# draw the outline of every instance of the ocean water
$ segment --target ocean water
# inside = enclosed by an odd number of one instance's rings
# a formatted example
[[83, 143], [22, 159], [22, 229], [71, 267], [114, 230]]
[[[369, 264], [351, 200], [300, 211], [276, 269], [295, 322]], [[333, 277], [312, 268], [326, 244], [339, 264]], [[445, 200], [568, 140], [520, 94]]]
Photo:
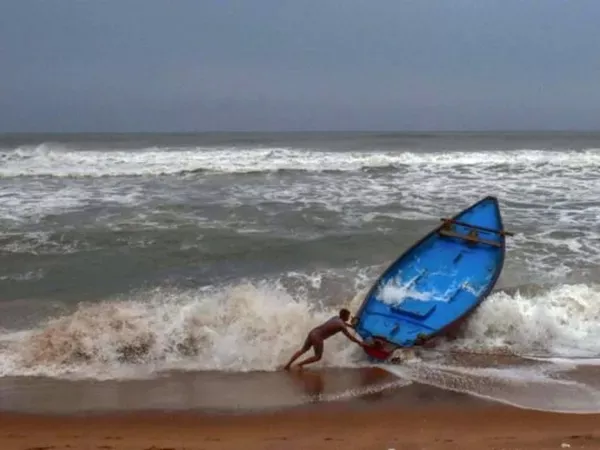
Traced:
[[[495, 291], [463, 328], [459, 339], [387, 369], [402, 379], [535, 408], [575, 411], [600, 411], [600, 320], [600, 133], [228, 133], [185, 135], [1, 135], [0, 145], [0, 378], [41, 376], [70, 379], [142, 379], [172, 370], [238, 372], [274, 371], [288, 359], [310, 328], [345, 306], [355, 311], [372, 281], [396, 256], [440, 221], [487, 195], [498, 196], [506, 228], [516, 234], [508, 239], [506, 264]], [[327, 342], [322, 367], [358, 367], [368, 365], [360, 349], [340, 336]], [[513, 355], [517, 360], [498, 360], [496, 355]], [[484, 355], [478, 361], [456, 355]], [[539, 393], [525, 401], [523, 391]]]

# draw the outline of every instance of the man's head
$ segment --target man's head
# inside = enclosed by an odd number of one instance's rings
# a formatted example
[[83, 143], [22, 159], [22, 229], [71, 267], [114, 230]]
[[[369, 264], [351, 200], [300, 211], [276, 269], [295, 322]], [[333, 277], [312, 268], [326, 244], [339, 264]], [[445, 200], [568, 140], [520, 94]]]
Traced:
[[348, 309], [342, 308], [339, 312], [339, 317], [346, 322], [350, 319], [350, 312]]

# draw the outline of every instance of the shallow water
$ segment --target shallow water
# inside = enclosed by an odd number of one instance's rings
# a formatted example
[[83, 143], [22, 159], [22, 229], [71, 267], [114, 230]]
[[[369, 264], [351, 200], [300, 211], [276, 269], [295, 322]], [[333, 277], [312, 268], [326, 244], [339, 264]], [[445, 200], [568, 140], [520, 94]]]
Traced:
[[[0, 382], [40, 376], [74, 380], [149, 380], [167, 371], [247, 373], [276, 370], [300, 344], [309, 329], [344, 306], [356, 311], [365, 291], [389, 262], [440, 221], [487, 195], [498, 195], [506, 228], [517, 233], [508, 240], [505, 267], [496, 289], [462, 330], [457, 342], [442, 343], [439, 351], [519, 354], [518, 370], [505, 361], [478, 368], [467, 362], [441, 360], [408, 362], [391, 370], [399, 378], [531, 407], [575, 411], [590, 411], [597, 402], [594, 357], [600, 361], [600, 221], [600, 133], [442, 133], [436, 134], [312, 133], [302, 134], [106, 135], [1, 136], [0, 150]], [[322, 367], [360, 367], [368, 364], [360, 350], [340, 336], [328, 341]]]

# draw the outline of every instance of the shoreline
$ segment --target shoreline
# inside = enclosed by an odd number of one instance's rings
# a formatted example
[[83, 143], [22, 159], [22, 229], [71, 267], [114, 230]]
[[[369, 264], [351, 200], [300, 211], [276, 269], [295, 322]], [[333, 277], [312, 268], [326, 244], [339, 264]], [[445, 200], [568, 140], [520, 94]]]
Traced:
[[237, 415], [258, 414], [307, 408], [341, 405], [348, 409], [397, 408], [399, 404], [404, 408], [417, 409], [455, 406], [500, 405], [504, 402], [456, 389], [448, 389], [405, 379], [378, 367], [360, 368], [332, 368], [300, 371], [252, 372], [242, 373], [178, 371], [165, 372], [148, 378], [127, 378], [103, 380], [91, 379], [64, 379], [44, 377], [0, 377], [0, 414], [32, 414], [69, 416], [75, 414], [115, 414], [156, 411], [187, 412], [217, 415]]
[[[40, 377], [0, 378], [0, 450], [70, 450], [83, 449], [124, 450], [181, 450], [338, 449], [393, 450], [408, 449], [515, 449], [600, 448], [600, 413], [569, 413], [520, 408], [472, 394], [404, 380], [380, 368], [336, 369], [247, 373], [168, 372], [149, 379], [93, 380], [64, 380]], [[530, 386], [521, 392], [534, 396], [549, 395], [552, 402], [552, 391], [537, 391]]]
[[348, 368], [319, 368], [300, 371], [248, 372], [207, 372], [175, 370], [153, 374], [131, 373], [127, 376], [103, 380], [95, 378], [71, 379], [40, 376], [16, 377], [0, 377], [0, 413], [17, 413], [52, 415], [147, 412], [154, 411], [189, 412], [223, 415], [238, 415], [284, 411], [313, 406], [345, 405], [346, 409], [395, 408], [418, 410], [429, 408], [466, 407], [482, 405], [501, 405], [526, 410], [567, 414], [600, 414], [600, 397], [589, 391], [600, 375], [598, 367], [590, 367], [571, 372], [563, 372], [561, 377], [540, 376], [545, 367], [525, 362], [508, 364], [499, 375], [497, 364], [505, 361], [497, 358], [480, 365], [477, 360], [464, 361], [457, 366], [430, 367], [426, 365], [404, 366], [396, 369], [376, 367]]
[[414, 382], [409, 383], [379, 368], [354, 369], [333, 369], [312, 371], [233, 374], [218, 373], [174, 372], [150, 379], [100, 381], [96, 380], [64, 380], [37, 378], [0, 379], [0, 449], [5, 450], [68, 450], [83, 449], [124, 450], [176, 450], [343, 449], [385, 450], [390, 449], [513, 449], [600, 448], [600, 413], [565, 413], [519, 408], [470, 394]]

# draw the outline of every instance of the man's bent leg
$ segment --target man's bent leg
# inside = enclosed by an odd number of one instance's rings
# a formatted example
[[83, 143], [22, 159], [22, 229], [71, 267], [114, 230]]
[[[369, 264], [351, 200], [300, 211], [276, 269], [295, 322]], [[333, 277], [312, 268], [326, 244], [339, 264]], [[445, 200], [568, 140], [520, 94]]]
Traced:
[[288, 362], [284, 367], [284, 370], [289, 370], [289, 369], [294, 361], [311, 348], [312, 344], [310, 337], [308, 335], [301, 349], [294, 353]]
[[314, 347], [315, 355], [312, 357], [306, 359], [298, 363], [298, 368], [299, 367], [319, 361], [322, 357], [324, 345], [323, 340], [319, 339], [320, 340], [314, 340], [313, 347]]

